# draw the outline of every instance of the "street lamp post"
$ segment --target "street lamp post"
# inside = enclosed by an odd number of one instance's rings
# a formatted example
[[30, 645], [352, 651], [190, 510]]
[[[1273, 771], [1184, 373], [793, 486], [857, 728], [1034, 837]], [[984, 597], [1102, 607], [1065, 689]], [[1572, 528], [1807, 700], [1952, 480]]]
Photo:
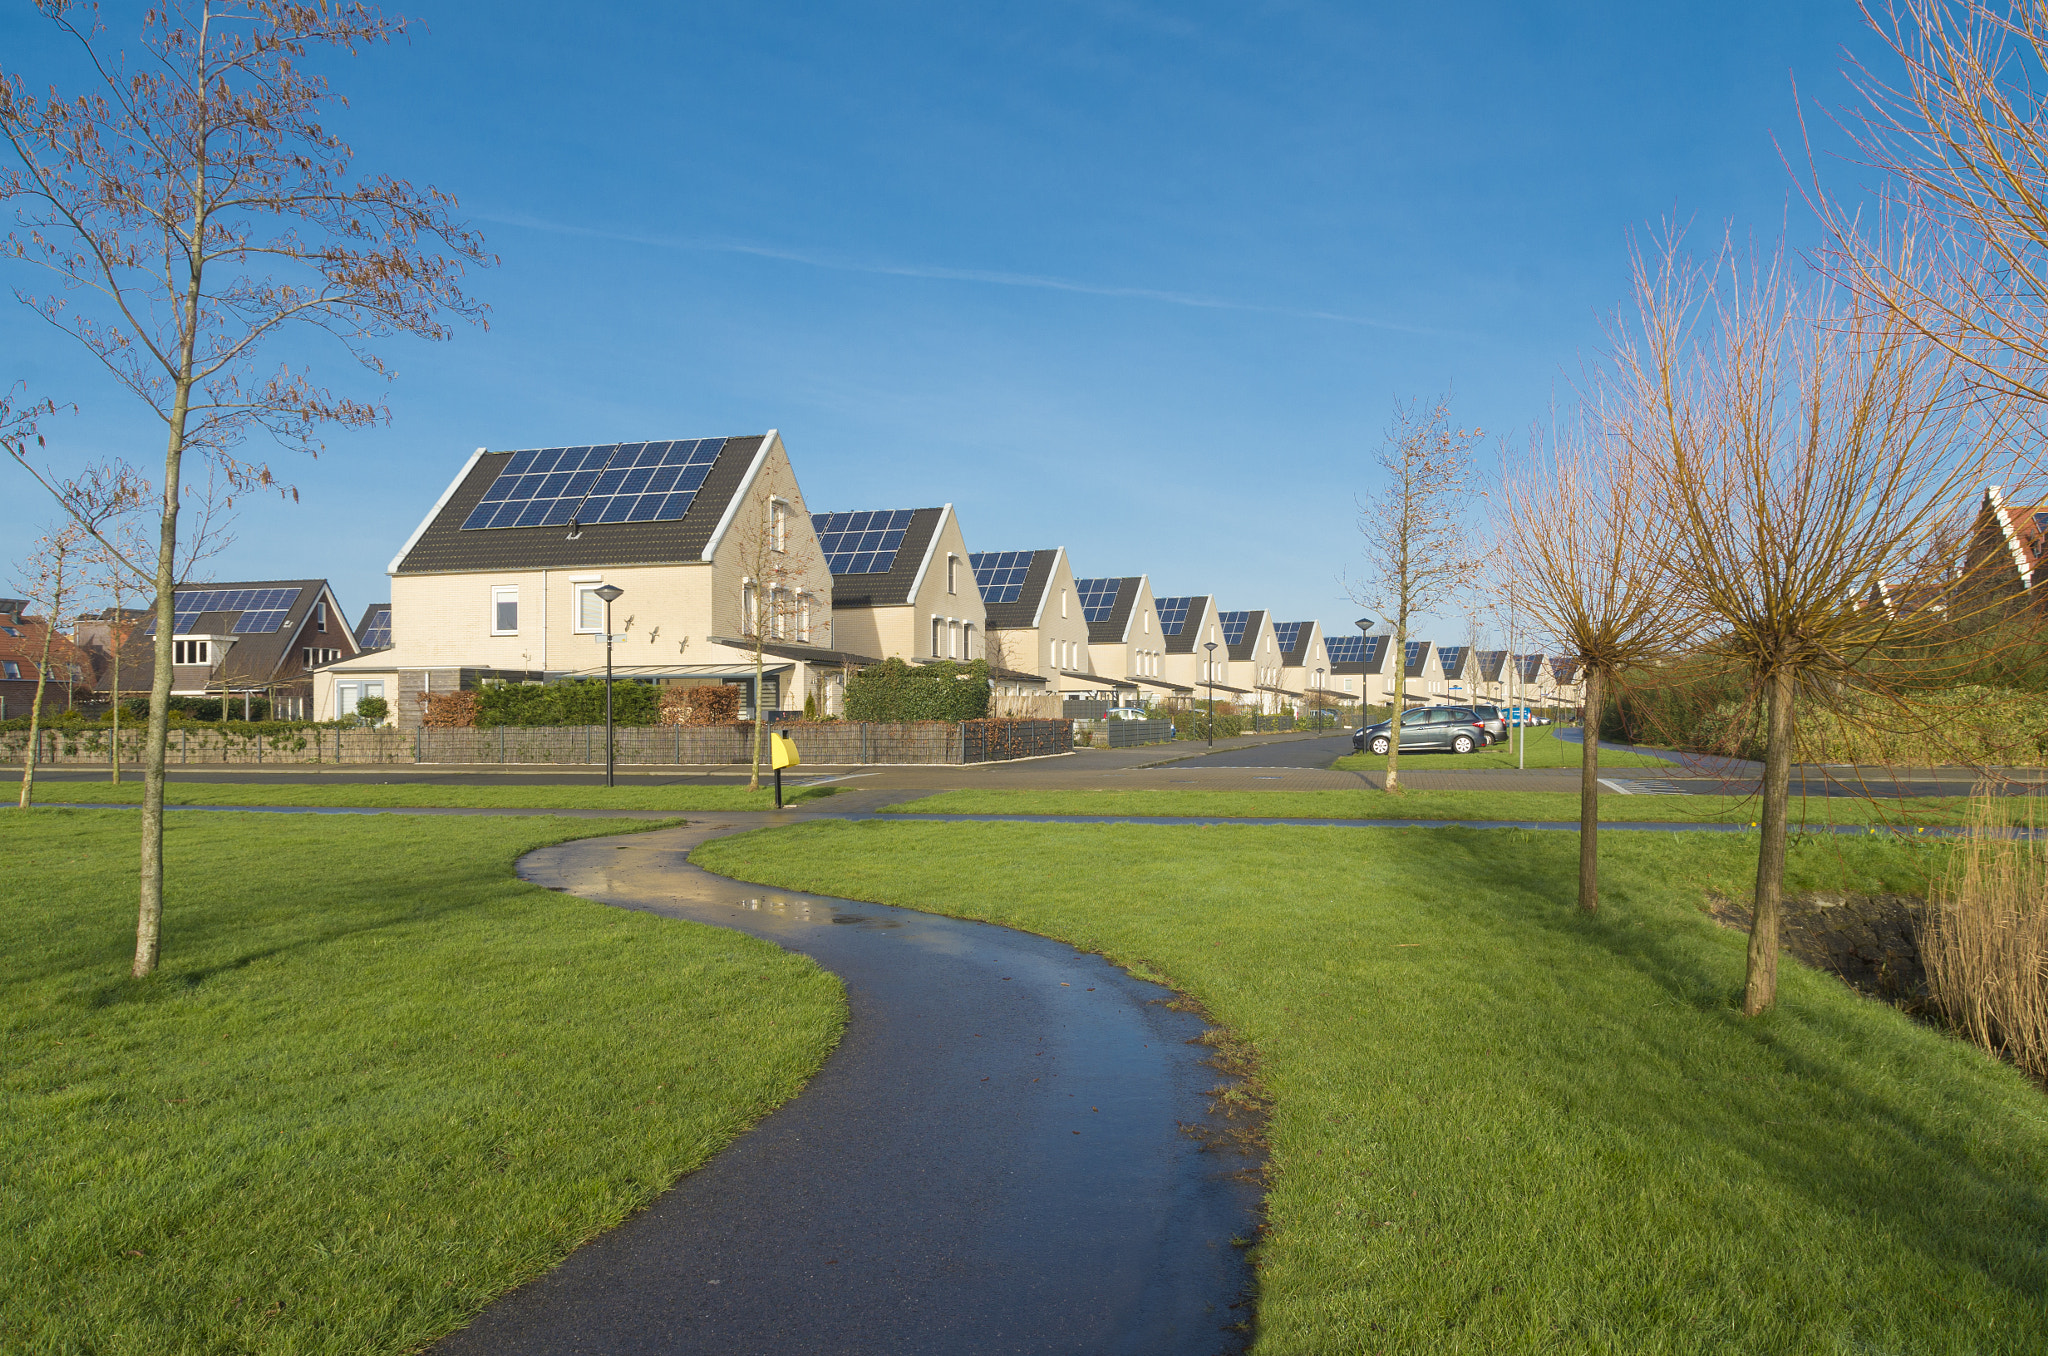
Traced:
[[1205, 642], [1205, 647], [1208, 652], [1207, 669], [1207, 677], [1209, 692], [1208, 743], [1212, 748], [1214, 743], [1214, 714], [1215, 697], [1214, 652], [1217, 647], [1217, 642]]
[[611, 604], [624, 593], [622, 588], [607, 584], [592, 591], [605, 603], [606, 676], [605, 683], [605, 720], [607, 753], [606, 764], [606, 787], [615, 785], [615, 752], [613, 734], [613, 644], [615, 637], [612, 630]]
[[1321, 700], [1323, 692], [1323, 683], [1324, 669], [1319, 666], [1316, 670], [1316, 682], [1317, 686], [1316, 699], [1316, 729], [1319, 734], [1323, 728], [1323, 704]]
[[[1369, 704], [1369, 677], [1364, 674], [1365, 642], [1375, 619], [1368, 616], [1357, 619], [1353, 624], [1361, 633], [1361, 703], [1360, 722], [1361, 728], [1369, 723], [1366, 709]], [[1400, 713], [1396, 712], [1393, 717], [1398, 720]]]

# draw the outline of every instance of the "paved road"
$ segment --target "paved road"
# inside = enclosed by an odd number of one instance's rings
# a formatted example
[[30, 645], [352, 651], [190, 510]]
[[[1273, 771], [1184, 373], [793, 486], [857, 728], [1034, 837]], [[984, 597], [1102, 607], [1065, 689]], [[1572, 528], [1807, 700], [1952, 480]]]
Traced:
[[1269, 767], [1311, 769], [1327, 769], [1335, 759], [1351, 753], [1349, 731], [1341, 734], [1318, 736], [1306, 736], [1198, 755], [1196, 759], [1180, 766], [1223, 767]]
[[544, 848], [521, 860], [521, 876], [583, 898], [736, 928], [811, 956], [846, 982], [852, 1017], [843, 1043], [801, 1094], [627, 1223], [578, 1250], [552, 1273], [494, 1303], [475, 1323], [435, 1347], [438, 1356], [663, 1353], [975, 1356], [979, 1353], [1207, 1355], [1242, 1350], [1251, 1276], [1233, 1239], [1252, 1236], [1259, 1196], [1238, 1153], [1208, 1153], [1182, 1126], [1226, 1129], [1207, 1110], [1219, 1074], [1203, 1062], [1200, 1018], [1163, 1007], [1169, 991], [1133, 979], [1097, 956], [1021, 932], [915, 912], [743, 885], [704, 873], [684, 858], [702, 840], [764, 819], [751, 814], [712, 824]]

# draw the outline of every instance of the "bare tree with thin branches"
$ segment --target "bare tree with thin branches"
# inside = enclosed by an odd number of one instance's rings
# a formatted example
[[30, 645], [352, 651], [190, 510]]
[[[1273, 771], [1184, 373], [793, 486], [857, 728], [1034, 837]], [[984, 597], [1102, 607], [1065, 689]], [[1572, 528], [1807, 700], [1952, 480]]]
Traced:
[[1514, 598], [1517, 612], [1547, 637], [1555, 651], [1576, 660], [1583, 674], [1586, 720], [1582, 733], [1579, 908], [1592, 913], [1598, 906], [1599, 713], [1602, 701], [1623, 676], [1675, 651], [1691, 629], [1686, 603], [1665, 575], [1672, 521], [1653, 512], [1655, 465], [1639, 446], [1624, 405], [1616, 428], [1590, 410], [1549, 438], [1532, 433], [1526, 459], [1510, 470], [1499, 517], [1501, 541], [1519, 576]]
[[31, 95], [20, 71], [0, 71], [0, 127], [15, 160], [0, 176], [0, 194], [16, 216], [5, 253], [52, 276], [55, 291], [15, 295], [53, 327], [75, 340], [162, 423], [166, 438], [155, 561], [155, 658], [146, 751], [135, 977], [148, 976], [158, 965], [163, 894], [162, 811], [179, 520], [189, 455], [210, 463], [236, 490], [277, 485], [267, 466], [239, 459], [234, 450], [255, 430], [313, 453], [321, 426], [364, 427], [389, 417], [381, 405], [334, 394], [268, 351], [289, 332], [324, 331], [377, 379], [391, 375], [370, 344], [395, 335], [446, 339], [445, 315], [482, 316], [463, 289], [466, 268], [490, 263], [480, 240], [452, 218], [453, 200], [384, 176], [351, 180], [352, 152], [318, 120], [335, 96], [306, 64], [384, 44], [407, 34], [408, 23], [351, 0], [203, 0], [148, 13], [135, 65], [110, 47], [94, 11], [52, 3], [43, 12], [75, 44], [83, 93]]
[[54, 642], [76, 606], [79, 589], [79, 556], [89, 537], [76, 525], [67, 521], [40, 537], [23, 568], [21, 582], [28, 601], [42, 609], [43, 631], [18, 803], [24, 809], [32, 805], [35, 775], [40, 759], [41, 720]]
[[1454, 428], [1448, 393], [1425, 406], [1413, 401], [1398, 405], [1376, 458], [1383, 476], [1381, 490], [1361, 503], [1358, 524], [1365, 543], [1366, 564], [1362, 580], [1346, 585], [1350, 597], [1392, 626], [1393, 710], [1384, 790], [1397, 792], [1401, 726], [1406, 692], [1405, 658], [1411, 622], [1450, 603], [1475, 575], [1475, 553], [1471, 550], [1466, 518], [1476, 493], [1472, 451], [1481, 431]]
[[1759, 852], [1744, 1002], [1745, 1014], [1760, 1014], [1775, 1003], [1790, 782], [1798, 701], [1822, 707], [1846, 721], [1867, 719], [1867, 703], [1902, 700], [1901, 673], [1923, 683], [1956, 618], [1948, 600], [1933, 595], [1893, 609], [1861, 604], [1869, 585], [1919, 560], [2001, 455], [2010, 419], [1966, 395], [1960, 361], [1893, 310], [1846, 305], [1836, 290], [1796, 283], [1779, 258], [1745, 264], [1729, 249], [1705, 269], [1688, 262], [1674, 236], [1652, 258], [1636, 255], [1637, 328], [1616, 345], [1614, 371], [1630, 412], [1623, 426], [1655, 489], [1655, 512], [1664, 518], [1669, 585], [1704, 625], [1700, 652], [1743, 674], [1765, 721]]

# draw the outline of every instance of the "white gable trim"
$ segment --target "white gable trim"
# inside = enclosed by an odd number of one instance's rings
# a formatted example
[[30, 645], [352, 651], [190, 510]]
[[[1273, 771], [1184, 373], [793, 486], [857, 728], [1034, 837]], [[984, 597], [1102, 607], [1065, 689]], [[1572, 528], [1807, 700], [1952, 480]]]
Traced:
[[755, 456], [740, 484], [735, 491], [700, 556], [701, 561], [710, 562], [734, 521], [740, 507], [759, 475], [773, 449], [779, 445], [779, 432], [771, 428], [764, 436]]
[[2002, 495], [2002, 486], [1986, 486], [1986, 500], [1993, 510], [2015, 570], [2020, 579], [2022, 589], [2029, 587], [2031, 582], [2025, 563], [2024, 552], [2013, 529]]
[[909, 589], [909, 600], [913, 605], [921, 592], [922, 586], [948, 521], [952, 518], [953, 507], [950, 501], [941, 507], [941, 515], [928, 542], [926, 551]]
[[487, 448], [480, 447], [475, 450], [404, 543], [387, 567], [386, 575], [395, 575], [398, 571], [400, 564], [443, 508], [455, 490], [466, 478], [479, 458], [487, 452]]
[[1051, 595], [1065, 559], [1063, 547], [1054, 548], [1055, 558], [1049, 570], [1048, 576], [1037, 603], [1031, 625], [1033, 630], [1041, 627], [1047, 600]]

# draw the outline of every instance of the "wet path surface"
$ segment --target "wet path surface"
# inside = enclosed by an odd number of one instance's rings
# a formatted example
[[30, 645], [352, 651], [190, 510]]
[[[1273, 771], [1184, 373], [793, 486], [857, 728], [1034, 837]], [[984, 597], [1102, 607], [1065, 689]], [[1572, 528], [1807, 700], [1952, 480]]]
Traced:
[[1259, 1195], [1236, 1152], [1207, 1152], [1183, 1126], [1210, 1124], [1207, 1094], [1223, 1077], [1204, 1063], [1201, 1020], [1163, 1006], [1171, 994], [1063, 944], [994, 926], [739, 884], [687, 864], [690, 847], [767, 817], [748, 815], [645, 834], [556, 845], [522, 859], [522, 877], [590, 900], [735, 928], [810, 956], [845, 981], [852, 1013], [844, 1041], [802, 1093], [627, 1223], [573, 1253], [557, 1270], [496, 1302], [472, 1325], [432, 1348], [440, 1356], [522, 1353], [935, 1353], [1190, 1353], [1242, 1351], [1250, 1275], [1234, 1239], [1252, 1235]]

